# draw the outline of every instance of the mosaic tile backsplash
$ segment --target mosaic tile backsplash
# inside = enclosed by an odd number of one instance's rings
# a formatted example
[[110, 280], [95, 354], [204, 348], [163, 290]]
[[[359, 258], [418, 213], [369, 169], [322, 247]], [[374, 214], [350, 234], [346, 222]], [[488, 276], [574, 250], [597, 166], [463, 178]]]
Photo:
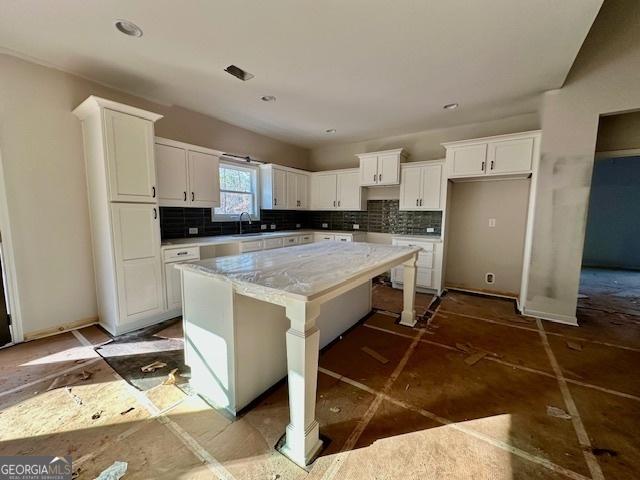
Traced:
[[[293, 230], [300, 228], [339, 230], [353, 230], [353, 225], [358, 223], [360, 231], [399, 234], [427, 234], [427, 228], [434, 228], [434, 234], [440, 234], [442, 215], [441, 211], [415, 212], [399, 211], [399, 200], [368, 200], [367, 211], [281, 211], [261, 210], [261, 220], [250, 225], [246, 222], [243, 223], [243, 232], [260, 232], [260, 225], [266, 225], [269, 231], [270, 225], [275, 224], [277, 230]], [[163, 239], [238, 234], [238, 222], [211, 222], [211, 209], [200, 208], [160, 207], [161, 235]], [[198, 227], [198, 234], [188, 234], [189, 227]]]

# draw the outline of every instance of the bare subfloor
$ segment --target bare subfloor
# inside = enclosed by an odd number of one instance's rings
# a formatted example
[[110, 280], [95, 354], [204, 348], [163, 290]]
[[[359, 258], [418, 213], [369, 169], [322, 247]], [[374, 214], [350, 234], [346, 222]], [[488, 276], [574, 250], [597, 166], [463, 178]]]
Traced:
[[[434, 315], [417, 330], [399, 326], [392, 315], [376, 313], [321, 353], [317, 410], [321, 431], [331, 441], [307, 473], [273, 450], [288, 421], [287, 391], [284, 381], [234, 421], [173, 384], [161, 385], [142, 392], [125, 382], [92, 348], [110, 338], [95, 326], [0, 350], [0, 455], [72, 454], [78, 478], [92, 479], [116, 460], [129, 462], [125, 479], [520, 479], [634, 479], [640, 476], [640, 317], [585, 309], [580, 311], [582, 328], [567, 327], [518, 316], [511, 301], [454, 293], [446, 294]], [[181, 339], [179, 322], [157, 334], [168, 338]], [[362, 351], [366, 345], [389, 360], [385, 364]], [[384, 291], [388, 299], [401, 292]]]

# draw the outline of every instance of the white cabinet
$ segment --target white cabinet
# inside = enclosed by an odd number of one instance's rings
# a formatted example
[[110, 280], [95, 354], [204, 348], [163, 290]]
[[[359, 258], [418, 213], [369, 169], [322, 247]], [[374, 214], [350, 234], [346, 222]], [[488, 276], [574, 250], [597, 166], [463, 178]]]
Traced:
[[299, 243], [302, 244], [307, 244], [312, 243], [314, 242], [314, 238], [313, 234], [304, 234], [299, 237]]
[[282, 210], [295, 210], [308, 209], [309, 200], [308, 173], [301, 170], [299, 170], [269, 164], [260, 166], [261, 196], [262, 200], [261, 205], [263, 209]]
[[403, 164], [401, 174], [400, 201], [399, 210], [439, 210], [443, 208], [442, 189], [442, 172], [443, 168], [442, 163], [424, 163]]
[[160, 119], [160, 115], [90, 95], [73, 113], [82, 121], [89, 203], [91, 209], [90, 220], [99, 323], [112, 334], [117, 335], [170, 318], [165, 309], [160, 240], [159, 215], [156, 194], [156, 175], [153, 122]]
[[158, 194], [160, 206], [179, 206], [209, 208], [220, 207], [219, 152], [162, 138], [156, 138], [155, 150], [158, 174]]
[[369, 186], [396, 185], [400, 183], [400, 163], [408, 157], [402, 148], [388, 151], [375, 152], [357, 155], [360, 162], [359, 176], [360, 186]]
[[334, 241], [335, 239], [335, 234], [329, 233], [315, 233], [314, 236], [314, 240], [315, 242], [326, 241]]
[[345, 233], [319, 232], [314, 232], [314, 242], [327, 241], [352, 242], [360, 242], [365, 241], [366, 235], [364, 232]]
[[262, 249], [266, 250], [271, 249], [280, 248], [284, 246], [283, 240], [284, 239], [280, 237], [278, 238], [273, 238], [265, 239], [263, 242]]
[[451, 142], [443, 144], [446, 149], [446, 159], [448, 178], [454, 179], [459, 178], [473, 178], [499, 176], [526, 176], [530, 174], [533, 168], [535, 157], [539, 151], [540, 131], [529, 132], [456, 142]]
[[160, 252], [160, 232], [158, 214], [158, 209], [155, 205], [149, 204], [115, 203], [111, 205], [116, 272], [118, 288], [120, 323], [132, 322], [150, 315], [161, 313], [164, 309]]
[[[442, 276], [443, 246], [441, 242], [436, 242], [421, 238], [393, 238], [391, 244], [401, 246], [416, 246], [422, 249], [418, 255], [418, 259], [416, 263], [416, 285], [419, 289], [426, 290], [435, 290], [440, 294], [442, 291]], [[404, 271], [404, 267], [401, 266], [392, 268], [391, 277], [393, 288], [401, 288], [404, 281], [403, 277]]]
[[366, 210], [366, 195], [359, 183], [359, 171], [355, 169], [349, 169], [338, 171], [317, 173], [312, 175], [311, 180], [311, 210], [347, 210], [351, 211], [360, 210]]
[[187, 261], [194, 261], [199, 260], [200, 256], [199, 251], [199, 247], [189, 247], [185, 248], [168, 249], [164, 251], [164, 276], [166, 304], [168, 310], [174, 310], [181, 309], [182, 305], [182, 297], [180, 271], [174, 266]]
[[156, 176], [153, 146], [153, 122], [145, 118], [105, 108], [103, 116], [106, 140], [105, 145], [106, 149], [109, 195], [109, 201], [132, 202], [150, 202], [155, 203], [156, 191]]

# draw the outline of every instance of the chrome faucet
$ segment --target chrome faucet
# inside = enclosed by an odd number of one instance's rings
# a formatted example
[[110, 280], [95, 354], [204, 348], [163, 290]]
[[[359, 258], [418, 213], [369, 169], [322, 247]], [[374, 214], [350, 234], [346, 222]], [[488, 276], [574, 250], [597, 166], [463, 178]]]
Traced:
[[252, 224], [252, 221], [249, 213], [245, 211], [243, 211], [239, 216], [239, 234], [241, 235], [243, 234], [242, 229], [242, 216], [246, 214], [249, 220], [249, 224]]

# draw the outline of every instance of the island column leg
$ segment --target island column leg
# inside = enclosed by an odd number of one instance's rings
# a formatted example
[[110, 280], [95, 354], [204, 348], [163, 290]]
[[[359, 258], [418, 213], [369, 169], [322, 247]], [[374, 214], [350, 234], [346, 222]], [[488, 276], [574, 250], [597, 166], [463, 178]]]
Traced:
[[403, 310], [401, 314], [400, 324], [411, 327], [415, 326], [416, 322], [415, 307], [416, 281], [416, 271], [417, 253], [412, 258], [403, 263], [404, 270], [403, 277], [403, 302], [404, 300]]
[[320, 304], [293, 301], [286, 305], [286, 315], [290, 321], [290, 328], [286, 334], [290, 422], [286, 429], [286, 440], [280, 451], [297, 464], [304, 467], [315, 457], [322, 447], [322, 442], [319, 437], [319, 425], [315, 417], [319, 348], [319, 330], [315, 324], [320, 312]]

